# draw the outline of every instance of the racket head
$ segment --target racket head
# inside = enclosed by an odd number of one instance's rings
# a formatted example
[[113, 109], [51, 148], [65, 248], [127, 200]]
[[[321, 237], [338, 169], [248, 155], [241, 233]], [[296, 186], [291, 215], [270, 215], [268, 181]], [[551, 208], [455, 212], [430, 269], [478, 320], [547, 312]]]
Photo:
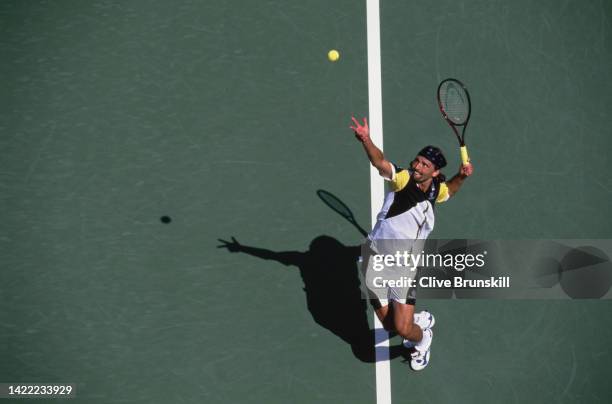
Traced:
[[451, 126], [466, 126], [469, 120], [471, 113], [471, 103], [469, 93], [465, 85], [458, 80], [453, 78], [449, 78], [442, 81], [438, 86], [437, 95], [438, 105], [443, 116]]

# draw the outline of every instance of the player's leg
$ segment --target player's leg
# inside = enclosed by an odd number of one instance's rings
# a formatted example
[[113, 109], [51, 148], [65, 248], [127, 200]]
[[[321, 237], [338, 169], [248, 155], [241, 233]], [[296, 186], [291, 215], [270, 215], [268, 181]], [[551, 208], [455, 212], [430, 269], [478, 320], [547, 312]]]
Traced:
[[392, 316], [390, 314], [391, 310], [387, 300], [383, 300], [381, 295], [384, 290], [374, 289], [372, 279], [376, 272], [373, 268], [373, 256], [376, 254], [369, 245], [362, 245], [362, 266], [361, 264], [362, 279], [365, 284], [365, 291], [367, 297], [384, 329], [388, 331], [394, 331], [393, 320]]
[[380, 300], [376, 299], [375, 303], [373, 303], [374, 310], [379, 320], [383, 326], [385, 330], [390, 331], [395, 331], [393, 316], [391, 313], [393, 311], [391, 305], [387, 304], [383, 306], [380, 302]]
[[394, 299], [392, 302], [393, 307], [392, 312], [394, 329], [404, 338], [414, 342], [422, 341], [423, 335], [422, 329], [418, 325], [414, 323], [414, 312], [415, 308], [414, 304], [402, 303]]
[[394, 326], [400, 335], [404, 336], [404, 344], [407, 348], [414, 349], [411, 355], [411, 367], [415, 370], [422, 370], [428, 365], [430, 356], [430, 350], [433, 338], [433, 333], [431, 329], [434, 323], [433, 315], [426, 311], [415, 314], [415, 290], [410, 290], [405, 299], [396, 299], [392, 300], [392, 308]]

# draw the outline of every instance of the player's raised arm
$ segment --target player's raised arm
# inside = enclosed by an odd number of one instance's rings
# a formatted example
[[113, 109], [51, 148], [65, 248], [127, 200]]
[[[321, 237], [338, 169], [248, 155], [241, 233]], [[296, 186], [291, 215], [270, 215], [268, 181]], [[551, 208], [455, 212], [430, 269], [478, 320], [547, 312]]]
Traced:
[[371, 141], [367, 119], [368, 118], [363, 118], [363, 125], [360, 124], [354, 116], [351, 117], [353, 124], [349, 127], [353, 130], [356, 137], [362, 144], [371, 163], [379, 172], [381, 176], [391, 179], [393, 173], [393, 169], [391, 163], [385, 159], [382, 151]]
[[460, 189], [463, 184], [464, 180], [468, 177], [473, 174], [473, 167], [471, 163], [461, 164], [459, 171], [453, 178], [446, 182], [449, 192], [451, 196], [456, 193]]

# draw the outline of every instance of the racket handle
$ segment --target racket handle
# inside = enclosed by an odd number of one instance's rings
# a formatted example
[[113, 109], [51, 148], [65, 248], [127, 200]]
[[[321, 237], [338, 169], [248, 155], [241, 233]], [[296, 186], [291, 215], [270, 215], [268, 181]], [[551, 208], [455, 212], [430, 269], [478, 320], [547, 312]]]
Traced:
[[465, 145], [460, 147], [461, 158], [462, 162], [463, 165], [467, 165], [470, 161], [467, 150], [467, 148]]

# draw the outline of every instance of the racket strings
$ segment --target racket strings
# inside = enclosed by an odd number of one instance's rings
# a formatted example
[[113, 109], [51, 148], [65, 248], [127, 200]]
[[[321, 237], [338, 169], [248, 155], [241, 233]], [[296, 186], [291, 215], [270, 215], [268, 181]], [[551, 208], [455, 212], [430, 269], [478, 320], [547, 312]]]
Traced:
[[467, 94], [462, 87], [454, 83], [450, 82], [451, 83], [446, 83], [440, 87], [439, 97], [443, 111], [452, 122], [457, 125], [465, 124], [469, 115], [469, 103]]

